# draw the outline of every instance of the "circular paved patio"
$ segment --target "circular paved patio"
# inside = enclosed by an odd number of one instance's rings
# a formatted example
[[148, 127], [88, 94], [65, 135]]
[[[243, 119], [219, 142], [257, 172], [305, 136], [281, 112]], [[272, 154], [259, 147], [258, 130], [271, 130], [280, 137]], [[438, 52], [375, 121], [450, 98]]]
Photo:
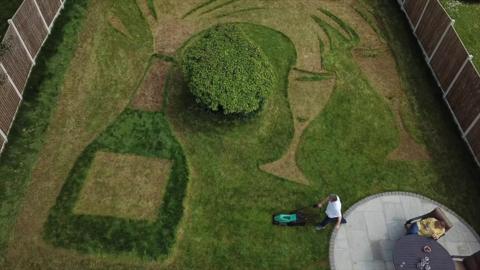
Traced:
[[393, 248], [395, 241], [405, 234], [403, 225], [407, 219], [419, 216], [429, 212], [438, 206], [442, 208], [454, 226], [439, 241], [448, 251], [452, 255], [470, 255], [480, 250], [480, 239], [477, 233], [461, 218], [448, 208], [428, 198], [417, 194], [404, 192], [389, 192], [375, 195], [366, 198], [353, 205], [344, 215], [348, 222], [332, 234], [330, 242], [330, 262], [332, 270], [386, 270], [394, 269], [393, 262]]

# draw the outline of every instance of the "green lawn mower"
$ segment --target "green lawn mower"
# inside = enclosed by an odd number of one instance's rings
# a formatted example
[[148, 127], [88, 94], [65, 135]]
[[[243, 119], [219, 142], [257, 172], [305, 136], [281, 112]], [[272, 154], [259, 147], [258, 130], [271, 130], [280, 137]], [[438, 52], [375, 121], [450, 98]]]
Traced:
[[282, 226], [305, 226], [310, 219], [308, 215], [307, 216], [303, 210], [310, 207], [305, 207], [300, 209], [288, 212], [287, 213], [283, 212], [279, 213], [276, 213], [272, 215], [272, 223], [273, 225]]

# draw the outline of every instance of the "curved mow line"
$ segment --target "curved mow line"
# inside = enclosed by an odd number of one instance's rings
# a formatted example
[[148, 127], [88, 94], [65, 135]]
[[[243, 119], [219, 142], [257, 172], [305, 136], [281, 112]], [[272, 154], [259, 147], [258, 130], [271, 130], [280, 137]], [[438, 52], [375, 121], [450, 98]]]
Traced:
[[264, 10], [267, 8], [263, 7], [250, 7], [252, 8], [247, 8], [234, 11], [223, 14], [222, 14], [215, 16], [216, 19], [229, 16], [237, 14], [251, 11], [260, 10]]
[[212, 3], [216, 2], [218, 0], [207, 0], [207, 1], [195, 7], [183, 15], [181, 18], [184, 19], [195, 12], [207, 6]]
[[229, 1], [228, 1], [213, 7], [207, 10], [200, 13], [199, 15], [201, 16], [209, 13], [219, 9], [226, 6], [230, 5], [240, 0], [231, 0]]
[[[395, 195], [400, 195], [413, 197], [421, 199], [431, 203], [440, 207], [458, 219], [475, 237], [478, 242], [480, 242], [480, 237], [476, 231], [472, 227], [469, 223], [468, 223], [460, 216], [455, 212], [441, 203], [422, 195], [415, 193], [409, 192], [398, 191], [394, 192], [385, 192], [372, 195], [366, 197], [362, 199], [354, 204], [345, 212], [344, 216], [348, 215], [355, 210], [361, 205], [375, 199], [386, 196]], [[334, 255], [335, 242], [338, 232], [334, 230], [330, 238], [329, 247], [329, 256], [330, 266], [331, 270], [337, 270], [332, 262], [334, 262], [333, 253]]]
[[350, 36], [351, 40], [355, 41], [355, 42], [360, 40], [360, 38], [359, 36], [354, 29], [341, 19], [339, 17], [327, 10], [322, 8], [317, 9], [330, 18], [343, 30]]
[[[311, 17], [314, 21], [321, 29], [325, 34], [327, 36], [329, 47], [332, 51], [334, 49], [332, 37], [328, 29], [326, 28], [331, 28], [331, 30], [336, 31], [338, 31], [335, 29], [318, 17], [314, 15], [311, 15]], [[346, 39], [345, 35], [344, 37], [339, 31], [338, 34], [342, 37]], [[320, 36], [319, 39], [321, 40]]]

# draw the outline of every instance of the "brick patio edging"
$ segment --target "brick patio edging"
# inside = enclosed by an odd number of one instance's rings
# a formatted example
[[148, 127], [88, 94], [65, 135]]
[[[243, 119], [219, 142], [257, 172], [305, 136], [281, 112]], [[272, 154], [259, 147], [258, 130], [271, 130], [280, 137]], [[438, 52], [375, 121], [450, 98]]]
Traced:
[[[359, 206], [364, 204], [374, 199], [386, 196], [399, 195], [414, 197], [427, 201], [433, 204], [437, 205], [455, 217], [472, 232], [478, 242], [480, 242], [480, 237], [474, 229], [461, 217], [449, 208], [444, 205], [425, 196], [416, 193], [396, 191], [397, 192], [386, 192], [380, 193], [366, 197], [357, 202], [348, 209], [344, 214], [345, 218], [348, 218], [349, 214], [356, 210]], [[336, 269], [335, 262], [333, 257], [334, 253], [335, 242], [337, 234], [337, 230], [333, 230], [330, 240], [329, 247], [329, 254], [330, 270], [341, 270], [343, 269]]]

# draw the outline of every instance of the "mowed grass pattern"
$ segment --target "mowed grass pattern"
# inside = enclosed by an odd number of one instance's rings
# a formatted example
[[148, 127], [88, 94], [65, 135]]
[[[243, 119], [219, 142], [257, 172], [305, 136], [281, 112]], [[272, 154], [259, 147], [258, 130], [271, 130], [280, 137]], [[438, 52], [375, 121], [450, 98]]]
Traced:
[[[377, 93], [352, 59], [351, 51], [363, 37], [356, 35], [355, 26], [345, 22], [341, 14], [329, 13], [328, 9], [318, 12], [314, 21], [325, 37], [320, 44], [324, 69], [337, 79], [334, 91], [324, 110], [312, 123], [303, 135], [297, 162], [311, 182], [310, 186], [299, 185], [260, 171], [259, 165], [276, 160], [284, 154], [293, 136], [293, 121], [288, 100], [288, 75], [300, 55], [288, 37], [272, 29], [251, 24], [241, 24], [242, 28], [269, 58], [279, 79], [273, 94], [258, 117], [234, 120], [201, 110], [188, 92], [176, 66], [170, 71], [166, 91], [166, 119], [160, 113], [151, 119], [153, 124], [139, 125], [155, 131], [147, 134], [167, 134], [170, 127], [185, 153], [185, 167], [191, 173], [183, 204], [180, 199], [165, 216], [176, 222], [183, 217], [178, 228], [168, 226], [167, 237], [159, 237], [144, 227], [113, 219], [98, 226], [93, 218], [86, 224], [69, 214], [82, 180], [74, 177], [77, 172], [86, 173], [89, 159], [101, 140], [115, 152], [123, 136], [134, 145], [138, 142], [150, 143], [161, 139], [143, 140], [128, 134], [138, 119], [129, 116], [143, 113], [123, 109], [139, 84], [151, 58], [151, 37], [134, 1], [91, 1], [88, 15], [100, 18], [99, 27], [85, 24], [78, 58], [67, 72], [67, 79], [71, 81], [63, 90], [48, 136], [52, 141], [46, 144], [37, 166], [49, 169], [35, 174], [33, 186], [61, 186], [67, 180], [46, 227], [46, 239], [60, 246], [88, 252], [93, 256], [69, 255], [76, 260], [63, 259], [25, 247], [32, 244], [41, 251], [39, 241], [35, 238], [55, 201], [36, 201], [27, 193], [24, 212], [20, 217], [12, 247], [11, 265], [41, 265], [45, 268], [116, 269], [152, 268], [185, 269], [328, 269], [328, 250], [329, 230], [315, 232], [312, 227], [292, 228], [271, 227], [271, 213], [313, 204], [327, 193], [336, 192], [340, 194], [345, 209], [358, 200], [376, 192], [392, 190], [414, 191], [440, 201], [456, 211], [478, 230], [480, 226], [479, 211], [476, 207], [480, 188], [479, 173], [451, 121], [402, 14], [389, 0], [364, 0], [376, 20], [368, 20], [385, 38], [394, 53], [413, 113], [402, 115], [416, 140], [425, 144], [432, 157], [431, 161], [390, 161], [385, 158], [398, 144], [399, 136], [394, 123], [394, 116], [384, 98]], [[107, 27], [105, 9], [116, 14], [135, 37], [130, 43], [119, 33]], [[244, 2], [225, 0], [196, 11], [187, 16], [220, 14], [222, 7], [239, 7]], [[158, 265], [147, 261], [135, 261], [135, 255], [166, 263]], [[80, 74], [87, 71], [81, 82], [90, 82], [80, 85], [73, 83], [76, 74]], [[107, 127], [118, 126], [119, 131], [102, 133]], [[150, 157], [150, 150], [133, 153]], [[167, 5], [171, 1], [157, 1], [154, 6]], [[191, 1], [192, 8], [203, 1]], [[268, 2], [258, 0], [258, 8]], [[257, 10], [250, 0], [249, 10]], [[28, 223], [30, 215], [39, 219]], [[165, 195], [180, 194], [177, 189]], [[29, 215], [34, 211], [47, 214]], [[121, 257], [126, 252], [133, 257]], [[315, 213], [320, 220], [320, 210]]]
[[[182, 204], [188, 176], [185, 161], [182, 150], [169, 131], [169, 127], [162, 113], [133, 111], [128, 109], [118, 117], [116, 121], [101, 134], [85, 149], [76, 162], [51, 212], [46, 225], [45, 238], [57, 246], [74, 248], [85, 252], [108, 253], [132, 253], [141, 257], [154, 258], [166, 254], [175, 237], [176, 227], [182, 215], [183, 209]], [[159, 209], [153, 222], [146, 220], [131, 219], [114, 215], [100, 215], [78, 214], [74, 213], [74, 208], [80, 198], [80, 194], [95, 156], [100, 152], [104, 152], [134, 155], [152, 158], [160, 158], [173, 161], [172, 173], [168, 178], [168, 182], [162, 204], [157, 205]], [[131, 182], [134, 186], [140, 183]]]

